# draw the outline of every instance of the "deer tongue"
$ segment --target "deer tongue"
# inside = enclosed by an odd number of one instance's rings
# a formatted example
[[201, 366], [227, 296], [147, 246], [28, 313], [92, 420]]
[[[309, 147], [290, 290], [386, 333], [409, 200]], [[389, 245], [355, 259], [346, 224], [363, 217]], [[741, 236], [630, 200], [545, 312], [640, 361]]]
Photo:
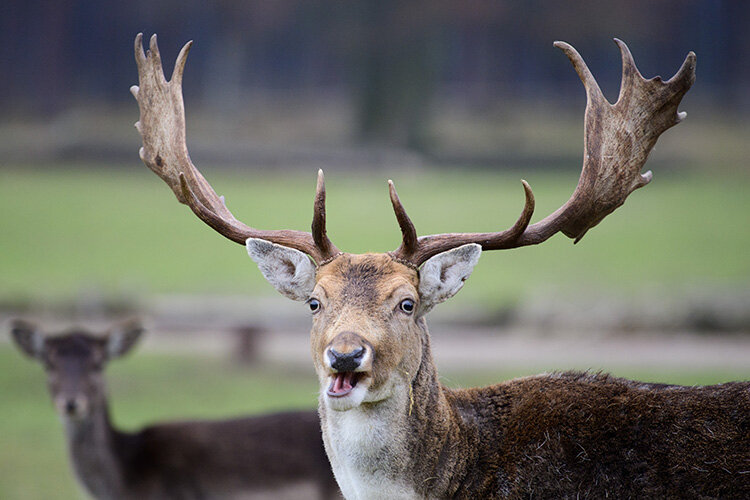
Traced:
[[354, 387], [355, 372], [340, 372], [333, 375], [333, 379], [328, 390], [329, 395], [336, 396], [342, 396], [348, 394]]

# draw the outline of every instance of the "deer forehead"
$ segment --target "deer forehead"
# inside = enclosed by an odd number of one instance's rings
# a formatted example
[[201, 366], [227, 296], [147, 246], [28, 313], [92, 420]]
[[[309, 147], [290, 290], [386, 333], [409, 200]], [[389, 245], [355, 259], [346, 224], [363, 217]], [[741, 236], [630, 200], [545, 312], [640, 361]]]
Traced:
[[97, 357], [103, 355], [105, 347], [105, 343], [103, 339], [82, 333], [70, 333], [57, 336], [48, 337], [46, 341], [48, 353], [54, 357], [75, 358], [83, 359]]
[[387, 254], [343, 254], [317, 270], [316, 277], [317, 288], [321, 289], [326, 299], [344, 304], [370, 308], [379, 306], [399, 289], [413, 290], [416, 295], [419, 280], [416, 270], [398, 262]]

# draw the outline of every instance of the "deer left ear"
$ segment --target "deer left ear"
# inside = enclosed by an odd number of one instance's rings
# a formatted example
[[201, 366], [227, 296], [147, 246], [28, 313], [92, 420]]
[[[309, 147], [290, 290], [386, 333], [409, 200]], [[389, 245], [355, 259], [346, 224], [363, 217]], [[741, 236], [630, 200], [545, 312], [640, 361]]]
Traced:
[[481, 255], [481, 245], [470, 243], [436, 255], [426, 261], [420, 270], [419, 292], [420, 302], [419, 315], [425, 314], [436, 305], [454, 296], [463, 286], [464, 282], [471, 274]]
[[301, 301], [307, 300], [315, 287], [315, 268], [310, 259], [306, 254], [298, 250], [272, 243], [261, 239], [249, 238], [245, 241], [249, 256], [256, 262], [260, 270], [268, 282], [284, 295], [294, 300]]
[[126, 354], [135, 346], [145, 329], [141, 323], [137, 320], [129, 320], [113, 326], [109, 331], [106, 338], [107, 358], [110, 360], [118, 358]]
[[32, 358], [41, 359], [43, 354], [45, 338], [38, 325], [24, 320], [17, 319], [10, 322], [11, 337], [22, 352]]

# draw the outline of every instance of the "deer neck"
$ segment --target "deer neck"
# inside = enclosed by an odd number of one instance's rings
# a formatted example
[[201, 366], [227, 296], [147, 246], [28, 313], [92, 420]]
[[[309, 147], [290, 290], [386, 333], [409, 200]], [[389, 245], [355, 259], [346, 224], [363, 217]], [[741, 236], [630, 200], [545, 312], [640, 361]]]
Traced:
[[111, 425], [107, 403], [105, 401], [92, 408], [89, 416], [82, 418], [63, 417], [69, 451], [74, 470], [79, 480], [92, 496], [99, 499], [121, 498], [123, 489], [122, 461], [118, 455], [116, 445], [118, 432]]
[[321, 400], [320, 411], [324, 441], [331, 464], [342, 491], [347, 499], [382, 498], [406, 499], [411, 498], [437, 497], [450, 496], [449, 492], [456, 489], [451, 483], [461, 480], [466, 466], [461, 450], [465, 448], [464, 436], [457, 429], [452, 409], [445, 390], [439, 382], [437, 370], [432, 358], [426, 323], [421, 319], [423, 332], [421, 364], [415, 374], [404, 373], [405, 379], [411, 381], [411, 389], [396, 390], [390, 398], [376, 403], [363, 404], [356, 408], [342, 412], [330, 410]]

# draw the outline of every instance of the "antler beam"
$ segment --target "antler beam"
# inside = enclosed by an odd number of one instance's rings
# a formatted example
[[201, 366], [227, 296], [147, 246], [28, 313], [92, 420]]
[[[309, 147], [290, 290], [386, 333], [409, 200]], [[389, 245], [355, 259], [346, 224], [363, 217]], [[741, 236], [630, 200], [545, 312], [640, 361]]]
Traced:
[[567, 43], [558, 41], [553, 44], [568, 56], [585, 87], [587, 98], [585, 125], [583, 169], [577, 186], [571, 198], [555, 212], [533, 225], [528, 226], [534, 207], [534, 198], [527, 183], [522, 180], [526, 196], [526, 203], [521, 216], [511, 229], [497, 233], [458, 233], [424, 236], [416, 239], [416, 233], [391, 184], [391, 199], [404, 236], [400, 247], [391, 254], [395, 257], [419, 265], [436, 254], [468, 243], [479, 243], [484, 250], [506, 249], [541, 243], [559, 231], [578, 242], [588, 231], [625, 202], [630, 193], [651, 181], [652, 172], [641, 173], [641, 169], [661, 133], [685, 119], [686, 113], [677, 111], [678, 105], [695, 80], [696, 55], [691, 51], [676, 74], [665, 83], [659, 76], [646, 80], [640, 73], [627, 46], [622, 41], [615, 39], [622, 55], [622, 78], [619, 98], [615, 104], [610, 104], [604, 97], [596, 81], [579, 53]]

